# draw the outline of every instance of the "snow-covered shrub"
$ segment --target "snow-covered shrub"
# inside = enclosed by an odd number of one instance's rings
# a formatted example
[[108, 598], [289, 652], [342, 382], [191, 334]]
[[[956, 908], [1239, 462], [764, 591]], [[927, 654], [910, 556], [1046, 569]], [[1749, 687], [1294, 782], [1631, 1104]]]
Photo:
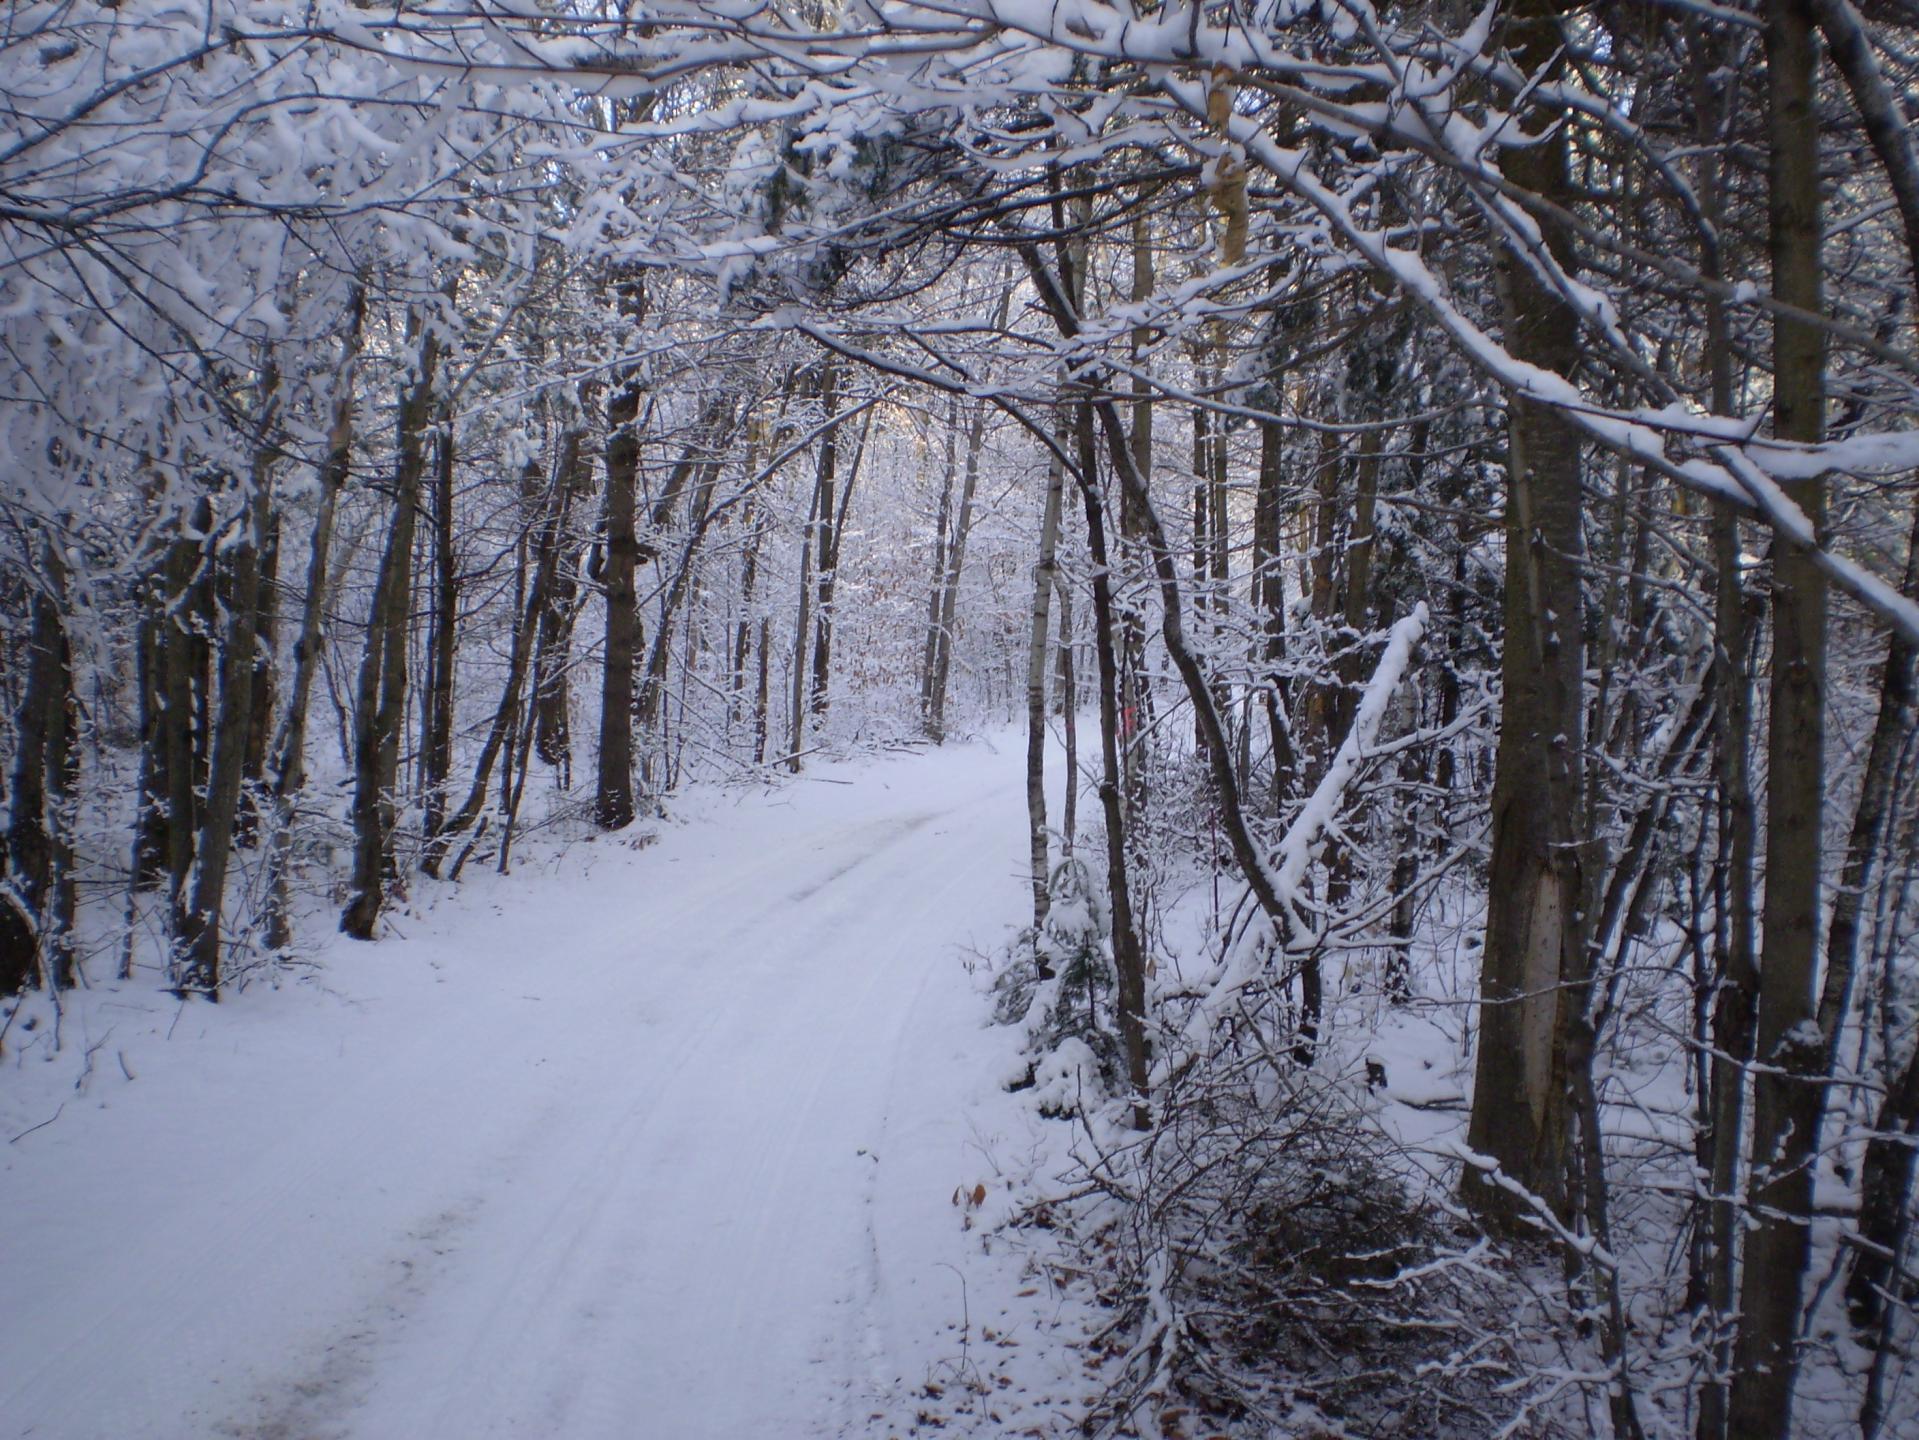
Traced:
[[1049, 885], [1049, 909], [1042, 928], [1024, 931], [1014, 946], [1014, 958], [995, 983], [995, 1017], [1001, 1024], [1026, 1024], [1028, 1068], [1018, 1088], [1034, 1087], [1042, 1114], [1069, 1114], [1081, 1109], [1085, 1101], [1113, 1093], [1121, 1079], [1120, 1047], [1114, 1030], [1113, 996], [1116, 980], [1110, 949], [1110, 919], [1107, 899], [1096, 875], [1078, 857], [1069, 857], [1055, 867]]
[[1106, 1419], [1189, 1416], [1203, 1435], [1356, 1434], [1421, 1437], [1492, 1434], [1526, 1407], [1526, 1367], [1509, 1337], [1531, 1302], [1482, 1235], [1419, 1195], [1417, 1173], [1369, 1115], [1365, 1091], [1316, 1070], [1298, 1068], [1276, 1029], [1272, 1041], [1196, 1058], [1164, 1092], [1153, 1131], [1109, 1146], [1087, 1165], [1086, 1183], [1106, 1197], [1077, 1228], [1091, 1259], [1110, 1275], [1108, 1292], [1134, 1337], [1102, 1409]]

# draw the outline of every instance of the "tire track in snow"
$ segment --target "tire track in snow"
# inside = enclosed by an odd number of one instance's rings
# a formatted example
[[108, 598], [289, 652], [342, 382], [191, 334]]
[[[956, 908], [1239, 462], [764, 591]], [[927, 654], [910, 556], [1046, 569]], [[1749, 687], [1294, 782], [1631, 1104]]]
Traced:
[[[936, 995], [972, 1007], [946, 1029], [962, 1036], [978, 1019], [968, 987], [932, 988], [971, 931], [994, 940], [1020, 907], [1021, 803], [1017, 770], [947, 753], [884, 764], [884, 784], [789, 790], [719, 810], [637, 853], [607, 845], [561, 873], [476, 882], [405, 927], [414, 938], [353, 953], [397, 966], [393, 985], [299, 1040], [314, 1053], [288, 1068], [265, 1039], [218, 1074], [271, 1119], [223, 1138], [220, 1115], [165, 1175], [130, 1174], [118, 1194], [77, 1196], [99, 1243], [66, 1302], [0, 1318], [0, 1365], [0, 1432], [66, 1440], [185, 1440], [220, 1433], [260, 1440], [525, 1437], [529, 1440], [752, 1440], [850, 1428], [903, 1363], [894, 1296], [913, 1290], [874, 1212], [893, 1141], [911, 1122], [891, 1092]], [[126, 1102], [160, 1116], [170, 1071], [156, 1066]], [[180, 1233], [124, 1234], [130, 1208]], [[909, 1103], [958, 1104], [920, 1088]], [[244, 1018], [274, 1035], [272, 1011]]]

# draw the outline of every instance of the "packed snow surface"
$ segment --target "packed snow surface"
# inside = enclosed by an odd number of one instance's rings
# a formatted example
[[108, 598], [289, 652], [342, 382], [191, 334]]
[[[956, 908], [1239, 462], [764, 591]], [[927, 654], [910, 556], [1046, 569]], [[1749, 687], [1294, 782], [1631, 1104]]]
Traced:
[[970, 1320], [1018, 1285], [1011, 1256], [987, 1253], [955, 1195], [1002, 1184], [998, 1155], [1019, 1148], [1026, 1109], [995, 1089], [1017, 1036], [988, 1028], [966, 952], [995, 946], [1026, 904], [1021, 758], [1005, 741], [815, 770], [782, 788], [704, 793], [646, 847], [616, 836], [533, 854], [515, 873], [422, 892], [380, 944], [327, 943], [317, 983], [250, 988], [224, 1005], [176, 1005], [146, 982], [88, 992], [67, 1016], [62, 1055], [15, 1029], [0, 1074], [0, 1310], [0, 1435], [52, 1440], [585, 1437], [738, 1440], [855, 1432], [959, 1352]]

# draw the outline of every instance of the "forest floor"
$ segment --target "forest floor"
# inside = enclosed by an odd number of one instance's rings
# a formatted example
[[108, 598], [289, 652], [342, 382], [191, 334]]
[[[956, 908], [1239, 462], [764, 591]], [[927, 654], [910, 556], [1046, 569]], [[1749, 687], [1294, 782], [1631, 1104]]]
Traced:
[[995, 1226], [1048, 1164], [1052, 1126], [1000, 1086], [1022, 1037], [985, 1026], [988, 1004], [968, 957], [995, 950], [1027, 911], [1021, 750], [1005, 737], [928, 752], [820, 765], [781, 787], [697, 791], [652, 831], [531, 849], [514, 874], [422, 889], [377, 945], [320, 939], [311, 976], [182, 1007], [147, 980], [96, 985], [68, 1007], [56, 1056], [49, 1024], [11, 1031], [0, 1078], [0, 1435], [52, 1440], [328, 1439], [756, 1440], [933, 1429], [1049, 1434], [1075, 1377], [1089, 1307]]

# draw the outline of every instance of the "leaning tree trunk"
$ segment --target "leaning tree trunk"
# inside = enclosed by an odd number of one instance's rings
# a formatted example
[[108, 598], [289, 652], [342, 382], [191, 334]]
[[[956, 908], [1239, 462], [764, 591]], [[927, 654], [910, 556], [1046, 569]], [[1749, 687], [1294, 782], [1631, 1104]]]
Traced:
[[354, 439], [354, 382], [366, 315], [365, 291], [356, 286], [350, 301], [350, 318], [335, 386], [327, 452], [318, 472], [318, 501], [309, 546], [309, 557], [299, 631], [295, 641], [287, 707], [273, 742], [270, 769], [275, 814], [268, 855], [267, 944], [277, 951], [292, 942], [290, 880], [292, 829], [297, 802], [305, 782], [306, 725], [314, 676], [322, 662], [323, 624], [329, 587], [329, 562], [338, 497], [349, 472]]
[[503, 787], [502, 811], [512, 810], [512, 772], [518, 731], [537, 628], [559, 565], [559, 548], [554, 535], [564, 523], [567, 492], [558, 482], [542, 493], [538, 485], [541, 472], [537, 462], [529, 462], [522, 475], [523, 501], [538, 500], [540, 520], [533, 545], [536, 560], [530, 578], [523, 576], [518, 595], [504, 687], [478, 756], [473, 779], [464, 800], [422, 848], [421, 869], [436, 879], [454, 838], [470, 830], [481, 818], [494, 768], [505, 756], [507, 779]]
[[[696, 575], [701, 546], [716, 514], [710, 502], [720, 465], [717, 457], [702, 463], [703, 476], [696, 486], [690, 510], [688, 532], [677, 563], [661, 600], [640, 688], [637, 722], [642, 735], [649, 735], [660, 722], [668, 672], [671, 661], [671, 636], [680, 610], [692, 588]], [[692, 664], [690, 655], [685, 663]]]
[[393, 867], [392, 843], [396, 812], [393, 793], [398, 783], [398, 748], [405, 711], [407, 643], [411, 588], [411, 559], [440, 341], [417, 311], [409, 328], [420, 345], [418, 372], [401, 408], [393, 518], [376, 585], [358, 682], [354, 721], [355, 784], [352, 813], [355, 842], [352, 895], [340, 921], [340, 930], [357, 940], [373, 939]]
[[[1095, 627], [1105, 650], [1101, 658], [1102, 679], [1113, 665], [1110, 713], [1103, 696], [1102, 728], [1111, 763], [1109, 797], [1104, 790], [1109, 836], [1109, 876], [1116, 885], [1125, 885], [1124, 843], [1112, 837], [1122, 829], [1123, 809], [1117, 754], [1118, 669], [1112, 653], [1112, 608], [1103, 520], [1094, 513], [1104, 502], [1098, 483], [1098, 433], [1104, 435], [1107, 463], [1120, 480], [1124, 503], [1131, 512], [1155, 574], [1161, 605], [1161, 639], [1205, 728], [1207, 756], [1225, 830], [1238, 865], [1263, 912], [1283, 941], [1290, 935], [1289, 910], [1247, 826], [1225, 733], [1212, 689], [1183, 631], [1184, 607], [1173, 550], [1154, 507], [1148, 485], [1114, 401], [1097, 397], [1082, 404], [1077, 426], [1079, 461], [1074, 478], [1085, 494], [1095, 582]], [[1133, 1118], [1142, 1129], [1148, 1122], [1144, 1028], [1144, 969], [1136, 933], [1121, 934], [1117, 912], [1114, 923], [1122, 1044], [1138, 1094]], [[1023, 246], [1020, 252], [1042, 300], [1064, 339], [1077, 339], [1081, 324], [1070, 278], [1064, 283], [1048, 269], [1036, 246]]]
[[872, 406], [868, 411], [848, 467], [830, 529], [822, 531], [821, 570], [818, 580], [818, 610], [816, 618], [811, 703], [815, 714], [824, 716], [828, 707], [837, 584], [841, 547], [851, 503], [878, 409]]
[[940, 589], [939, 621], [935, 631], [936, 646], [930, 680], [928, 734], [936, 741], [943, 741], [946, 731], [946, 713], [951, 672], [958, 593], [973, 516], [985, 424], [985, 405], [978, 406], [968, 431], [960, 498], [947, 551], [947, 562]]

